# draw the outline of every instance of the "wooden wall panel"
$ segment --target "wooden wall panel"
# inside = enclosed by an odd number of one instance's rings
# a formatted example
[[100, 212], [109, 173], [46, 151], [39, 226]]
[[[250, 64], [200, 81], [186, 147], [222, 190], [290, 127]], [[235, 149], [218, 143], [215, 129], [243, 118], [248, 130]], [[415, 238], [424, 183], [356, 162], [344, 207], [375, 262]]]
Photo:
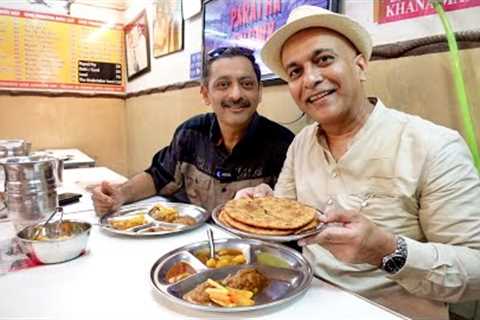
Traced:
[[[388, 105], [403, 111], [419, 115], [440, 124], [462, 131], [461, 119], [459, 115], [448, 53], [441, 53], [387, 60], [379, 60], [370, 63], [367, 81], [365, 87], [368, 94], [378, 96]], [[159, 149], [168, 144], [176, 127], [183, 121], [196, 114], [211, 110], [204, 106], [199, 94], [199, 87], [131, 98], [126, 100], [127, 122], [129, 176], [144, 169], [150, 164], [152, 155]], [[263, 88], [263, 99], [258, 111], [273, 120], [285, 123], [297, 118], [301, 114], [290, 96], [286, 84]], [[475, 121], [480, 123], [480, 71], [473, 61], [480, 61], [480, 49], [461, 50], [461, 58], [464, 66], [466, 83]], [[287, 126], [295, 133], [312, 121], [305, 117], [296, 123]], [[480, 137], [480, 132], [477, 128], [477, 136]]]
[[96, 160], [98, 166], [107, 166], [122, 174], [127, 174], [127, 149], [126, 136], [125, 101], [117, 98], [48, 97], [38, 96], [15, 96], [1, 95], [0, 100], [0, 139], [11, 138], [22, 138], [32, 142], [32, 149], [55, 148], [77, 148], [83, 151]]

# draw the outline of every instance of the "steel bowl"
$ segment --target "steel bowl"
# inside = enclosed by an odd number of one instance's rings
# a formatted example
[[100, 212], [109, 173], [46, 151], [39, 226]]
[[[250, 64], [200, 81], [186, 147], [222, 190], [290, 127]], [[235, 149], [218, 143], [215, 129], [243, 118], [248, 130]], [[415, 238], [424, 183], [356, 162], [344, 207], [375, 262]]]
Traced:
[[64, 220], [60, 223], [56, 222], [49, 223], [45, 225], [42, 223], [24, 228], [17, 235], [22, 247], [31, 258], [45, 264], [50, 264], [63, 262], [71, 260], [81, 255], [85, 252], [92, 225], [86, 222]]

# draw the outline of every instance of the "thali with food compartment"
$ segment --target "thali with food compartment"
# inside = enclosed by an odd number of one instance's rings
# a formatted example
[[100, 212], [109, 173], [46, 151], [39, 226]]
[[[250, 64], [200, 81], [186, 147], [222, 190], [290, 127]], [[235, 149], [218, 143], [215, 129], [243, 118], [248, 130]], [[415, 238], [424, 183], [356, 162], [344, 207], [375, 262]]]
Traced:
[[[260, 234], [255, 232], [255, 228], [251, 228], [252, 231], [241, 230], [229, 224], [223, 219], [220, 216], [224, 207], [225, 206], [221, 205], [215, 208], [212, 212], [212, 218], [215, 223], [222, 228], [238, 236], [245, 238], [251, 238], [265, 241], [276, 242], [287, 242], [300, 240], [300, 239], [314, 235], [320, 232], [327, 226], [320, 222], [316, 224], [313, 228], [296, 233], [284, 235]], [[320, 211], [316, 210], [315, 214], [317, 219], [322, 214]]]
[[198, 206], [189, 204], [170, 202], [159, 202], [159, 203], [148, 205], [128, 206], [127, 208], [121, 209], [111, 214], [106, 215], [100, 218], [100, 225], [106, 231], [117, 234], [136, 237], [142, 237], [168, 235], [183, 232], [197, 228], [208, 220], [210, 215], [206, 210]]
[[216, 239], [215, 243], [216, 251], [214, 259], [209, 258], [209, 245], [207, 241], [195, 243], [181, 247], [166, 254], [157, 260], [152, 267], [150, 274], [152, 285], [163, 297], [176, 304], [193, 309], [210, 312], [239, 312], [256, 310], [274, 306], [291, 301], [303, 294], [310, 286], [313, 276], [311, 267], [302, 255], [294, 250], [283, 245], [251, 239]]

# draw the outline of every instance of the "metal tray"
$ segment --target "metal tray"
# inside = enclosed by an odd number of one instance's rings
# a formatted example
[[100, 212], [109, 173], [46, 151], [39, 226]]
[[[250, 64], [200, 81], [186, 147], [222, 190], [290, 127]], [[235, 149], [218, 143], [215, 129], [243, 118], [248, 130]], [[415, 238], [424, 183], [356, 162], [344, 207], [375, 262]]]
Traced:
[[[214, 241], [217, 249], [228, 248], [242, 250], [246, 259], [245, 264], [215, 269], [208, 268], [194, 256], [195, 252], [202, 250], [208, 250], [208, 241], [194, 243], [181, 247], [166, 254], [157, 260], [152, 267], [150, 273], [151, 281], [154, 289], [171, 302], [193, 309], [211, 312], [236, 312], [251, 311], [275, 306], [292, 300], [303, 294], [310, 286], [313, 276], [312, 268], [301, 254], [292, 249], [279, 244], [271, 243], [250, 239], [219, 239]], [[269, 281], [267, 287], [253, 297], [256, 305], [228, 308], [215, 305], [205, 305], [195, 304], [183, 299], [183, 295], [208, 279], [219, 280], [244, 268], [255, 268], [267, 277]], [[188, 263], [196, 273], [173, 284], [169, 284], [165, 277], [168, 270], [176, 263], [181, 261]]]
[[327, 226], [321, 222], [316, 228], [306, 232], [298, 234], [282, 236], [274, 236], [262, 235], [251, 233], [234, 228], [224, 224], [218, 217], [218, 216], [223, 208], [223, 204], [215, 208], [212, 212], [212, 218], [217, 225], [228, 231], [241, 237], [247, 238], [251, 238], [261, 240], [275, 242], [283, 242], [296, 241], [300, 239], [314, 235], [318, 233]]
[[[162, 206], [174, 208], [183, 216], [190, 216], [196, 220], [196, 224], [192, 225], [188, 225], [163, 222], [155, 219], [148, 214], [148, 211], [156, 204], [134, 206], [130, 205], [126, 208], [104, 216], [100, 220], [100, 224], [103, 229], [108, 232], [123, 235], [137, 237], [144, 237], [165, 235], [169, 235], [194, 229], [203, 224], [210, 216], [206, 210], [198, 206], [183, 203], [167, 202], [159, 202]], [[148, 224], [137, 226], [124, 230], [119, 230], [112, 227], [110, 223], [111, 219], [124, 219], [140, 213], [144, 213]], [[166, 230], [149, 231], [151, 228], [161, 228]]]

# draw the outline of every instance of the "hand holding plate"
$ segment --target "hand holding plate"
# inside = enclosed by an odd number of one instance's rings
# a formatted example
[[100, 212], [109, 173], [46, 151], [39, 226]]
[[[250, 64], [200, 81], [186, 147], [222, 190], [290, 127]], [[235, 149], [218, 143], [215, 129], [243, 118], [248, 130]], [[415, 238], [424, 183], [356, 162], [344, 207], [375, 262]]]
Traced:
[[311, 244], [318, 244], [328, 250], [339, 260], [349, 263], [368, 263], [372, 265], [380, 265], [382, 257], [394, 251], [396, 246], [394, 235], [381, 228], [358, 211], [352, 210], [334, 210], [325, 212], [320, 218], [321, 222], [325, 224], [326, 227], [316, 235], [299, 240], [299, 245], [303, 246]]

